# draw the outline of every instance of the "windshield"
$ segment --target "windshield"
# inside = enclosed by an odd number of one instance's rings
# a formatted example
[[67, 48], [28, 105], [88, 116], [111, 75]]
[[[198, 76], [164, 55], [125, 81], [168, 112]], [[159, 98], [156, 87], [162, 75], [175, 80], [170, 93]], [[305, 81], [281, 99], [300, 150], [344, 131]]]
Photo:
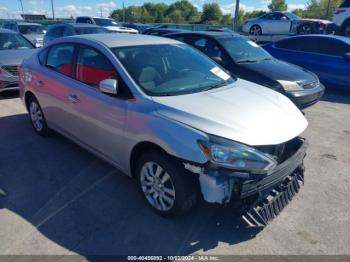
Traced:
[[118, 26], [118, 22], [110, 19], [96, 18], [94, 18], [94, 20], [97, 25], [104, 26]]
[[7, 50], [26, 49], [32, 49], [34, 48], [30, 42], [25, 39], [21, 35], [17, 34], [9, 34], [4, 33], [0, 34], [0, 50]]
[[233, 79], [208, 58], [189, 46], [181, 44], [177, 45], [168, 45], [153, 45], [112, 48], [112, 50], [134, 80], [148, 95], [157, 96], [169, 96], [199, 92], [223, 86], [233, 82]]
[[93, 27], [80, 27], [82, 28], [77, 28], [76, 31], [78, 35], [87, 34], [95, 34], [104, 33], [108, 33], [108, 30], [104, 29], [106, 28]]
[[21, 34], [45, 34], [47, 30], [44, 26], [40, 25], [19, 25], [18, 27]]
[[232, 59], [237, 63], [250, 62], [258, 62], [264, 60], [269, 60], [273, 59], [271, 55], [266, 51], [254, 42], [248, 39], [241, 37], [231, 37], [229, 38], [223, 38], [219, 39], [219, 41], [229, 54]]

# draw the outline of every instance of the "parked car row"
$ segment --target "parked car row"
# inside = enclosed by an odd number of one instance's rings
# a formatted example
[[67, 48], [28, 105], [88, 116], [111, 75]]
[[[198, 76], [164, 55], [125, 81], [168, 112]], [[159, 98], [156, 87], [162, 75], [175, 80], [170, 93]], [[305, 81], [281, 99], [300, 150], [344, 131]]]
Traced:
[[[315, 73], [320, 75], [323, 71], [309, 70], [277, 59], [271, 48], [281, 43], [262, 47], [240, 35], [221, 31], [189, 32], [166, 28], [147, 29], [141, 34], [116, 34], [106, 33], [106, 29], [90, 23], [54, 25], [48, 30], [47, 37], [58, 28], [62, 31], [71, 30], [70, 37], [59, 37], [45, 41], [45, 45], [36, 52], [33, 45], [19, 34], [8, 30], [0, 31], [0, 41], [3, 33], [17, 36], [24, 42], [5, 39], [0, 44], [6, 52], [27, 51], [28, 55], [19, 67], [20, 96], [28, 112], [35, 132], [45, 137], [53, 130], [62, 134], [135, 179], [146, 200], [155, 212], [163, 216], [174, 216], [182, 214], [192, 209], [200, 197], [210, 203], [239, 205], [244, 212], [242, 218], [248, 226], [264, 226], [277, 216], [299, 190], [304, 180], [305, 142], [300, 136], [308, 124], [301, 110], [317, 102], [324, 94], [324, 87]], [[348, 44], [343, 37], [318, 35], [319, 40], [328, 39]], [[312, 36], [304, 36], [295, 41], [309, 41]], [[0, 73], [11, 73], [2, 64]], [[331, 69], [333, 64], [320, 61]]]
[[186, 43], [196, 48], [211, 58], [233, 75], [269, 88], [282, 93], [288, 97], [301, 109], [305, 108], [315, 103], [322, 97], [325, 88], [320, 82], [316, 75], [300, 67], [277, 60], [262, 48], [250, 40], [237, 34], [228, 33], [206, 32], [191, 32], [187, 33], [173, 33], [166, 36]]

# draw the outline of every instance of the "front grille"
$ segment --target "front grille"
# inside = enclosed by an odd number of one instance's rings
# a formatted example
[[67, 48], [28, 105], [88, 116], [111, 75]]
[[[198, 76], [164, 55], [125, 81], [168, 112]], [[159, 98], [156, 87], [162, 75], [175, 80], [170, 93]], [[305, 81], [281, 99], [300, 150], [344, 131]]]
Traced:
[[0, 84], [0, 88], [4, 89], [9, 88], [18, 87], [18, 82], [16, 81], [1, 81]]
[[296, 152], [299, 148], [301, 144], [299, 138], [295, 138], [287, 142], [277, 145], [260, 146], [256, 146], [255, 148], [260, 151], [272, 157], [278, 164], [281, 163], [287, 159]]
[[280, 213], [288, 204], [297, 193], [299, 192], [300, 188], [304, 183], [304, 176], [303, 171], [299, 172], [287, 177], [279, 186], [272, 190], [268, 196], [263, 200], [256, 204], [251, 206], [241, 217], [244, 223], [249, 227], [264, 227], [269, 224], [272, 220], [280, 214]]
[[2, 66], [2, 68], [14, 76], [18, 76], [17, 66]]

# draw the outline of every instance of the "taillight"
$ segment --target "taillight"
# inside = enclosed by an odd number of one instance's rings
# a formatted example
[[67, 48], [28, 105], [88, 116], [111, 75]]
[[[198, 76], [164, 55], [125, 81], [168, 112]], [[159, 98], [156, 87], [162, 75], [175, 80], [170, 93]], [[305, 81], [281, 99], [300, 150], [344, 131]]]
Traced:
[[335, 13], [336, 15], [341, 14], [345, 12], [346, 12], [346, 10], [338, 9], [338, 11], [337, 9]]

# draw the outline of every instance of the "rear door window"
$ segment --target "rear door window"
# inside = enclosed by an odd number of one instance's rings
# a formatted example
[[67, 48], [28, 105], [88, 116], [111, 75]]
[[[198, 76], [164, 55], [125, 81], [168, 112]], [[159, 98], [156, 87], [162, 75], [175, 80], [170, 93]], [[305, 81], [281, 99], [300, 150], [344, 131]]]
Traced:
[[72, 68], [74, 49], [74, 44], [58, 44], [53, 46], [52, 46], [49, 51], [47, 56], [46, 67], [47, 67], [55, 71], [67, 76], [71, 77], [72, 72]]
[[76, 68], [76, 79], [81, 82], [94, 87], [98, 87], [101, 81], [107, 79], [117, 79], [117, 73], [115, 69], [107, 57], [94, 49], [86, 46], [81, 46], [79, 50], [78, 58]]

